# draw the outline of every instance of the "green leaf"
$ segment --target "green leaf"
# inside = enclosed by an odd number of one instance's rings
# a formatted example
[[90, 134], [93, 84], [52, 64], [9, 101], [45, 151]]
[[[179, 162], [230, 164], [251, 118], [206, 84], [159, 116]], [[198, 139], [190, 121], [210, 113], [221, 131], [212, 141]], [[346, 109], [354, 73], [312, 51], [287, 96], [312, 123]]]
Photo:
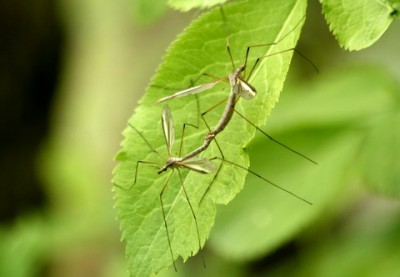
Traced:
[[268, 121], [268, 132], [281, 141], [300, 150], [318, 161], [317, 166], [299, 160], [292, 154], [266, 141], [265, 137], [258, 137], [250, 150], [251, 160], [251, 168], [257, 172], [265, 172], [272, 181], [313, 202], [313, 206], [306, 205], [273, 187], [266, 186], [256, 178], [249, 176], [244, 189], [229, 205], [220, 209], [210, 240], [211, 246], [215, 252], [229, 260], [233, 259], [241, 261], [259, 258], [291, 239], [308, 225], [321, 217], [327, 219], [327, 210], [342, 204], [342, 198], [354, 190], [354, 180], [368, 180], [368, 185], [392, 197], [398, 197], [400, 153], [398, 128], [393, 126], [399, 126], [399, 87], [391, 76], [385, 71], [375, 67], [361, 67], [341, 68], [334, 72], [325, 72], [320, 74], [315, 82], [309, 82], [286, 91], [282, 96], [280, 105], [274, 110], [273, 118]]
[[[340, 223], [340, 228], [335, 229], [335, 232], [319, 233], [317, 243], [315, 243], [315, 235], [307, 252], [300, 254], [301, 258], [296, 264], [296, 276], [323, 276], [330, 277], [341, 276], [345, 277], [360, 276], [372, 277], [379, 276], [397, 276], [399, 272], [398, 261], [400, 258], [400, 227], [398, 205], [395, 201], [391, 202], [384, 199], [369, 197], [359, 202], [355, 206], [360, 208], [353, 214], [347, 215]], [[314, 266], [308, 266], [311, 262]], [[287, 276], [292, 275], [288, 272]]]
[[321, 0], [323, 8], [323, 12], [328, 23], [331, 31], [335, 36], [342, 47], [349, 50], [360, 50], [369, 47], [381, 37], [393, 20], [393, 13], [395, 9], [388, 0]]
[[[362, 169], [367, 185], [375, 191], [383, 195], [400, 199], [400, 140], [400, 130], [394, 126], [400, 126], [400, 121], [399, 102], [394, 102], [385, 113], [377, 114], [375, 118], [371, 120], [374, 124], [370, 129], [368, 135], [365, 140], [362, 155]], [[397, 86], [396, 90], [392, 90], [392, 97], [399, 92], [400, 88]]]
[[[388, 72], [374, 66], [369, 66], [363, 65], [362, 67], [358, 66], [339, 68], [332, 72], [321, 72], [318, 77], [318, 81], [309, 83], [305, 86], [301, 86], [291, 87], [288, 93], [283, 94], [279, 108], [274, 111], [274, 116], [280, 120], [273, 121], [269, 121], [268, 128], [271, 130], [279, 131], [287, 129], [308, 128], [326, 128], [330, 126], [343, 127], [355, 127], [360, 128], [360, 126], [367, 125], [379, 115], [384, 114], [393, 109], [393, 105], [397, 104], [397, 97], [394, 91], [396, 88], [395, 82]], [[285, 96], [291, 94], [289, 98]]]
[[[265, 184], [253, 176], [247, 178], [245, 188], [229, 205], [220, 209], [210, 240], [211, 247], [215, 252], [229, 260], [246, 261], [257, 259], [264, 256], [290, 240], [306, 226], [318, 218], [327, 207], [341, 200], [338, 196], [346, 184], [344, 180], [350, 168], [355, 168], [351, 162], [355, 159], [361, 136], [353, 132], [339, 132], [327, 129], [319, 132], [291, 132], [285, 135], [280, 134], [279, 139], [291, 145], [295, 145], [297, 149], [309, 149], [306, 153], [320, 162], [317, 166], [302, 160], [297, 159], [292, 153], [283, 153], [279, 146], [269, 144], [264, 137], [258, 137], [250, 151], [252, 169], [258, 172], [265, 172], [272, 181], [312, 202], [311, 206], [272, 186]], [[308, 144], [318, 146], [313, 149]], [[329, 156], [329, 160], [322, 158]]]
[[[324, 160], [317, 166], [302, 161], [298, 163], [292, 161], [297, 159], [292, 155], [287, 159], [282, 159], [280, 151], [274, 151], [274, 146], [267, 145], [265, 138], [258, 138], [250, 153], [256, 157], [251, 159], [252, 168], [258, 172], [265, 172], [274, 182], [312, 202], [312, 206], [308, 205], [273, 187], [265, 184], [253, 176], [248, 177], [244, 190], [227, 206], [222, 208], [217, 218], [210, 241], [211, 246], [216, 253], [230, 260], [247, 261], [257, 259], [266, 255], [288, 241], [306, 226], [315, 220], [328, 205], [333, 204], [338, 200], [337, 196], [345, 184], [344, 179], [346, 170], [352, 166], [350, 162], [356, 153], [357, 146], [360, 142], [360, 136], [350, 133], [336, 135], [332, 132], [325, 131], [323, 135], [316, 136], [309, 141], [319, 146], [317, 150], [306, 152], [313, 157], [329, 157], [329, 160]], [[293, 137], [289, 141], [286, 136], [284, 141], [298, 142], [301, 135], [292, 132]], [[295, 143], [296, 147], [302, 147], [301, 143]]]
[[168, 0], [168, 5], [175, 9], [180, 10], [185, 12], [195, 8], [204, 9], [210, 8], [217, 5], [227, 2], [227, 0]]
[[48, 254], [52, 239], [49, 239], [49, 221], [44, 222], [38, 215], [31, 215], [28, 217], [18, 218], [12, 227], [8, 226], [0, 226], [0, 233], [1, 237], [0, 246], [0, 276], [39, 276], [43, 268], [43, 261]]
[[[274, 113], [279, 119], [278, 124], [271, 120], [268, 125], [270, 129], [277, 130], [304, 128], [325, 128], [331, 127], [351, 128], [362, 133], [364, 138], [362, 143], [359, 147], [359, 165], [362, 176], [368, 187], [381, 194], [398, 198], [400, 194], [399, 186], [400, 178], [399, 168], [400, 164], [400, 150], [399, 129], [392, 126], [400, 126], [399, 110], [400, 106], [399, 85], [397, 80], [392, 77], [390, 73], [375, 66], [364, 66], [360, 68], [358, 67], [344, 68], [332, 73], [320, 74], [319, 79], [322, 81], [311, 84], [304, 88], [295, 87], [296, 93], [289, 98], [285, 98]], [[281, 108], [284, 112], [280, 113]]]
[[133, 5], [133, 12], [134, 18], [138, 21], [143, 24], [148, 24], [152, 22], [159, 17], [165, 12], [167, 7], [166, 4], [166, 0], [134, 0], [136, 1], [132, 1]]
[[[224, 22], [219, 9], [215, 9], [201, 16], [172, 44], [146, 93], [129, 122], [138, 129], [153, 147], [164, 156], [167, 156], [160, 120], [163, 104], [154, 104], [157, 99], [173, 93], [173, 90], [159, 88], [164, 87], [183, 89], [190, 86], [192, 81], [205, 72], [217, 76], [224, 77], [232, 71], [232, 66], [226, 50], [227, 29], [230, 35], [229, 40], [235, 65], [239, 66], [243, 62], [247, 46], [270, 43], [286, 37], [274, 47], [259, 47], [251, 50], [248, 63], [252, 65], [258, 57], [293, 48], [299, 36], [305, 13], [306, 2], [302, 0], [287, 1], [283, 4], [275, 1], [257, 1], [253, 0], [225, 6], [224, 11], [226, 22]], [[129, 261], [129, 267], [132, 275], [147, 276], [171, 265], [172, 261], [159, 198], [160, 194], [171, 173], [157, 174], [157, 168], [144, 164], [140, 164], [137, 175], [138, 179], [134, 187], [126, 190], [115, 187], [116, 207], [118, 211], [117, 217], [121, 224], [122, 238], [126, 243], [126, 251]], [[182, 179], [196, 216], [200, 232], [201, 246], [205, 243], [214, 222], [216, 211], [215, 204], [228, 204], [242, 188], [247, 172], [235, 166], [224, 163], [220, 172], [212, 184], [214, 174], [205, 175], [181, 169]], [[292, 55], [292, 51], [262, 59], [249, 81], [259, 92], [252, 101], [238, 101], [237, 109], [254, 123], [258, 125], [263, 124], [277, 101], [284, 82]], [[174, 259], [180, 256], [185, 260], [199, 250], [195, 223], [176, 171], [167, 186], [163, 198], [164, 205]], [[121, 187], [129, 188], [133, 185], [137, 161], [158, 162], [160, 168], [165, 162], [158, 157], [132, 128], [128, 127], [124, 132], [125, 139], [122, 144], [122, 149], [116, 158], [120, 163], [115, 170], [114, 183]], [[243, 149], [253, 137], [255, 130], [239, 117], [234, 116], [229, 125], [217, 138], [226, 159], [245, 167], [249, 164], [247, 152]], [[180, 138], [180, 131], [185, 121], [193, 124], [199, 121], [196, 98], [191, 96], [172, 100], [168, 102], [174, 118], [177, 137], [174, 151], [178, 157]], [[200, 111], [207, 110], [226, 98], [230, 90], [227, 84], [221, 84], [209, 91], [199, 95]], [[206, 126], [201, 122], [198, 130], [187, 129], [182, 153], [187, 153], [201, 145], [205, 136], [208, 132]], [[223, 104], [205, 116], [209, 125], [214, 126], [221, 116]], [[206, 158], [221, 156], [213, 142], [208, 149], [199, 156]], [[210, 185], [210, 189], [200, 206], [199, 201]]]

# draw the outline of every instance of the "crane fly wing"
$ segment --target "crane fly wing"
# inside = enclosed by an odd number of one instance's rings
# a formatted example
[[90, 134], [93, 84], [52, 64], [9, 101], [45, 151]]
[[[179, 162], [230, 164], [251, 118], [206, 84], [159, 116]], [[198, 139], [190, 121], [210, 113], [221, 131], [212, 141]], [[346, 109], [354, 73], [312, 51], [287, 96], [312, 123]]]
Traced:
[[165, 140], [168, 152], [170, 157], [172, 156], [172, 146], [174, 145], [175, 137], [175, 132], [173, 120], [171, 112], [168, 105], [165, 105], [163, 109], [162, 116], [161, 121], [162, 119], [162, 126]]
[[182, 166], [200, 173], [206, 174], [211, 173], [217, 170], [217, 166], [209, 160], [204, 158], [196, 157], [192, 157], [188, 159], [187, 159], [182, 162], [181, 163]]
[[225, 79], [222, 78], [222, 79], [215, 80], [215, 81], [203, 84], [196, 86], [180, 91], [177, 92], [173, 94], [159, 99], [156, 103], [158, 103], [169, 100], [175, 98], [181, 97], [192, 94], [196, 94], [212, 88], [213, 87], [217, 84]]
[[246, 81], [239, 78], [237, 80], [236, 86], [238, 86], [238, 90], [237, 94], [243, 98], [247, 100], [249, 100], [255, 97], [256, 95], [256, 89]]

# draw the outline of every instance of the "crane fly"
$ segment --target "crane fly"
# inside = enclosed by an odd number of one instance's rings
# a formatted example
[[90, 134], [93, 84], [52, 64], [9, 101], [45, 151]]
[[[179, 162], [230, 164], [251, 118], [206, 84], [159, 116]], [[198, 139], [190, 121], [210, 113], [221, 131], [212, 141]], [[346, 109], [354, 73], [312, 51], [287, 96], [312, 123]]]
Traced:
[[[177, 271], [175, 260], [171, 244], [171, 239], [168, 226], [166, 212], [163, 199], [164, 193], [170, 182], [175, 170], [177, 171], [183, 192], [190, 209], [193, 218], [195, 222], [199, 250], [201, 250], [201, 242], [199, 229], [196, 216], [191, 202], [184, 184], [180, 169], [188, 169], [201, 174], [208, 174], [217, 170], [216, 165], [208, 159], [197, 157], [196, 156], [183, 158], [175, 157], [172, 153], [172, 149], [175, 142], [175, 131], [172, 114], [167, 104], [165, 105], [162, 112], [161, 123], [166, 146], [168, 154], [168, 158], [166, 159], [158, 152], [153, 148], [143, 134], [131, 124], [129, 125], [142, 139], [152, 151], [158, 155], [161, 159], [165, 160], [165, 164], [162, 165], [156, 173], [161, 174], [171, 168], [171, 172], [163, 186], [159, 195], [159, 199], [161, 207], [170, 253], [175, 271]], [[160, 165], [160, 163], [138, 160], [136, 166], [134, 180], [133, 184], [128, 188], [124, 188], [118, 185], [114, 184], [118, 187], [127, 190], [133, 189], [138, 179], [139, 164]], [[182, 146], [182, 140], [181, 141], [181, 148]]]
[[[261, 59], [291, 51], [295, 51], [308, 61], [318, 72], [318, 70], [313, 63], [295, 48], [288, 49], [267, 55], [257, 58], [246, 80], [245, 73], [250, 49], [256, 47], [277, 45], [281, 41], [288, 36], [291, 32], [295, 30], [304, 19], [304, 16], [295, 26], [294, 28], [275, 43], [255, 45], [247, 47], [244, 64], [236, 68], [231, 52], [229, 43], [229, 39], [227, 39], [227, 50], [233, 69], [231, 73], [227, 76], [222, 78], [217, 78], [216, 80], [179, 91], [171, 95], [158, 99], [157, 102], [158, 103], [173, 99], [203, 92], [212, 88], [221, 82], [228, 82], [231, 88], [229, 96], [227, 98], [226, 104], [222, 114], [216, 126], [212, 129], [210, 128], [205, 119], [204, 115], [213, 109], [221, 103], [225, 101], [225, 99], [205, 112], [202, 113], [201, 116], [209, 131], [204, 140], [203, 145], [191, 152], [186, 156], [194, 156], [203, 151], [209, 146], [212, 140], [215, 140], [223, 158], [223, 155], [216, 139], [215, 139], [218, 134], [224, 130], [231, 120], [234, 112], [263, 134], [268, 138], [289, 150], [313, 163], [317, 164], [316, 162], [303, 154], [276, 140], [261, 129], [240, 113], [235, 108], [236, 104], [240, 98], [251, 100], [256, 96], [257, 91], [248, 81]], [[203, 75], [211, 76], [208, 73]], [[221, 12], [225, 19], [222, 9]]]
[[[244, 64], [236, 68], [231, 52], [231, 49], [229, 43], [229, 35], [227, 39], [227, 50], [233, 69], [228, 76], [221, 78], [217, 78], [213, 81], [179, 91], [171, 95], [161, 98], [156, 102], [158, 103], [190, 95], [194, 95], [211, 89], [221, 82], [227, 82], [230, 86], [230, 91], [229, 96], [219, 103], [201, 114], [202, 119], [209, 131], [204, 138], [203, 144], [186, 155], [185, 156], [187, 159], [193, 157], [206, 150], [213, 140], [215, 142], [223, 160], [225, 160], [223, 152], [216, 138], [216, 136], [224, 130], [231, 120], [234, 112], [248, 123], [254, 127], [269, 139], [296, 154], [315, 164], [318, 164], [316, 162], [303, 154], [284, 144], [275, 139], [257, 126], [234, 108], [241, 97], [242, 98], [249, 100], [253, 99], [257, 93], [256, 89], [248, 82], [256, 67], [262, 59], [275, 55], [291, 51], [294, 51], [306, 60], [318, 71], [315, 65], [295, 48], [291, 48], [264, 56], [258, 57], [251, 69], [249, 74], [246, 79], [245, 73], [247, 65], [250, 49], [257, 47], [277, 45], [281, 41], [287, 37], [291, 32], [295, 30], [304, 19], [304, 16], [295, 26], [292, 30], [285, 35], [276, 42], [268, 44], [264, 44], [249, 46], [247, 47]], [[205, 114], [207, 113], [225, 101], [226, 99], [226, 103], [224, 109], [220, 118], [213, 129], [211, 129], [205, 118]], [[203, 75], [214, 77], [212, 75], [206, 74]], [[223, 18], [225, 18], [222, 10], [221, 9]], [[217, 176], [220, 170], [218, 169]]]
[[129, 190], [134, 187], [138, 180], [139, 165], [143, 164], [152, 165], [162, 165], [157, 171], [157, 174], [161, 174], [171, 168], [171, 172], [161, 189], [159, 196], [160, 203], [164, 225], [166, 232], [169, 249], [172, 261], [175, 271], [177, 270], [174, 253], [172, 248], [170, 232], [167, 218], [167, 214], [163, 197], [166, 190], [171, 180], [175, 170], [177, 171], [182, 190], [186, 201], [190, 209], [193, 220], [194, 219], [199, 250], [202, 249], [200, 233], [196, 215], [191, 202], [180, 171], [182, 169], [188, 169], [195, 172], [203, 174], [210, 174], [217, 171], [199, 202], [200, 204], [213, 182], [214, 182], [218, 172], [221, 167], [218, 168], [212, 161], [217, 160], [229, 164], [254, 175], [279, 189], [288, 193], [306, 203], [312, 205], [310, 202], [288, 190], [263, 177], [259, 174], [245, 167], [221, 157], [205, 158], [198, 157], [196, 156], [205, 150], [199, 152], [194, 155], [190, 153], [187, 155], [181, 156], [181, 152], [184, 138], [184, 131], [183, 129], [179, 153], [178, 157], [174, 156], [172, 151], [175, 141], [175, 131], [172, 114], [167, 104], [165, 105], [162, 112], [161, 121], [165, 143], [169, 157], [165, 159], [159, 152], [154, 149], [142, 133], [132, 125], [128, 124], [141, 138], [145, 142], [149, 149], [166, 162], [162, 164], [156, 162], [144, 161], [140, 160], [136, 162], [134, 181], [128, 189], [115, 184], [113, 185], [125, 190]]

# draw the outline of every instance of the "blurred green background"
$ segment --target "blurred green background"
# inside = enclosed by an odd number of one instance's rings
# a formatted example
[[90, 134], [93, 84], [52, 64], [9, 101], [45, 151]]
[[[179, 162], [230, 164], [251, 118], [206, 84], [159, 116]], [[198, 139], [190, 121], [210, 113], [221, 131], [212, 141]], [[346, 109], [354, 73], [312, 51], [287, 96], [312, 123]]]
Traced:
[[[113, 160], [122, 139], [121, 132], [161, 59], [167, 46], [195, 16], [194, 12], [185, 14], [159, 9], [150, 10], [152, 15], [145, 16], [135, 1], [58, 1], [42, 0], [17, 3], [8, 0], [2, 2], [0, 82], [1, 128], [0, 276], [128, 276], [111, 191]], [[198, 256], [179, 266], [178, 274], [169, 269], [160, 276], [300, 276], [400, 276], [400, 188], [400, 133], [396, 130], [400, 124], [399, 108], [400, 92], [400, 25], [396, 21], [374, 46], [359, 52], [346, 52], [341, 50], [328, 30], [319, 5], [313, 1], [308, 8], [308, 17], [298, 48], [318, 66], [321, 74], [316, 74], [306, 62], [298, 57], [294, 59], [280, 102], [274, 111], [268, 125], [269, 133], [318, 160], [319, 165], [314, 167], [290, 153], [258, 137], [249, 148], [255, 170], [265, 172], [281, 183], [313, 182], [321, 185], [322, 196], [312, 191], [308, 194], [314, 204], [312, 215], [298, 225], [295, 235], [288, 236], [284, 242], [269, 249], [260, 249], [258, 254], [238, 258], [229, 250], [235, 236], [229, 232], [246, 226], [245, 218], [260, 215], [264, 199], [257, 197], [264, 192], [250, 183], [228, 207], [221, 207], [214, 231], [202, 254], [208, 267], [204, 269]]]

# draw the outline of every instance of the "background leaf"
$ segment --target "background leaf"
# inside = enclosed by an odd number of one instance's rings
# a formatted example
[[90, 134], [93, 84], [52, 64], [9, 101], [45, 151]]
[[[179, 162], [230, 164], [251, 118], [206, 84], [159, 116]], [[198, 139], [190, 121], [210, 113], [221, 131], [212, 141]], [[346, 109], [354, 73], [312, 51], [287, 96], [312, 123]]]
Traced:
[[[305, 12], [305, 1], [286, 1], [284, 5], [271, 1], [249, 1], [225, 6], [226, 24], [222, 19], [219, 8], [201, 16], [172, 45], [145, 95], [129, 122], [142, 132], [156, 150], [166, 155], [166, 151], [160, 125], [161, 105], [153, 104], [156, 100], [174, 91], [170, 89], [162, 89], [158, 87], [183, 88], [190, 86], [192, 80], [204, 72], [218, 76], [226, 76], [232, 69], [226, 50], [226, 26], [229, 31], [232, 53], [236, 66], [243, 62], [246, 46], [273, 42], [290, 33], [287, 37], [274, 47], [262, 47], [251, 50], [249, 64], [253, 64], [257, 57], [293, 48], [300, 33], [302, 20]], [[129, 191], [116, 189], [118, 217], [121, 223], [122, 235], [127, 244], [127, 254], [132, 274], [147, 275], [152, 272], [156, 272], [172, 263], [159, 200], [159, 194], [167, 179], [169, 173], [158, 176], [154, 167], [141, 166], [137, 184]], [[184, 183], [195, 211], [200, 230], [202, 245], [207, 237], [214, 222], [215, 212], [215, 203], [228, 203], [243, 187], [246, 171], [224, 164], [221, 171], [202, 204], [197, 208], [198, 203], [211, 181], [213, 175], [203, 175], [182, 170]], [[237, 105], [238, 110], [257, 125], [262, 124], [278, 99], [289, 64], [292, 52], [264, 58], [249, 81], [259, 90], [256, 99], [246, 102], [242, 100]], [[170, 230], [171, 244], [176, 259], [178, 255], [185, 259], [199, 250], [194, 222], [176, 173], [172, 178], [163, 198], [167, 213], [167, 220]], [[120, 162], [116, 169], [114, 183], [127, 188], [132, 185], [136, 163], [139, 160], [163, 163], [131, 128], [127, 128], [124, 132], [125, 139], [116, 160]], [[248, 156], [242, 148], [254, 137], [254, 129], [239, 118], [234, 118], [227, 129], [219, 136], [218, 140], [226, 158], [246, 167], [248, 163]], [[181, 126], [186, 122], [196, 123], [198, 120], [197, 105], [194, 97], [186, 97], [169, 102], [174, 118], [179, 143]], [[225, 98], [230, 89], [224, 83], [214, 89], [200, 96], [200, 111], [206, 110]], [[189, 131], [185, 138], [183, 154], [200, 145], [207, 131], [203, 123], [197, 131]], [[208, 123], [212, 126], [219, 120], [223, 106], [206, 115]], [[213, 145], [201, 156], [209, 158], [219, 156], [217, 148]]]
[[355, 1], [351, 0], [321, 0], [323, 8], [323, 12], [328, 23], [331, 31], [334, 34], [340, 45], [346, 49], [353, 50], [360, 50], [370, 46], [380, 38], [393, 20], [393, 16], [392, 14], [395, 10], [390, 2], [386, 0], [359, 0]]
[[354, 180], [367, 179], [374, 189], [392, 197], [398, 197], [398, 169], [400, 153], [394, 122], [398, 120], [399, 103], [398, 98], [399, 85], [385, 72], [379, 69], [370, 67], [357, 67], [350, 71], [340, 70], [323, 73], [318, 76], [318, 81], [303, 87], [299, 86], [286, 90], [281, 103], [274, 111], [273, 119], [269, 121], [268, 129], [277, 134], [280, 140], [301, 149], [305, 149], [307, 154], [316, 159], [320, 163], [315, 166], [295, 157], [280, 147], [266, 141], [264, 137], [258, 136], [250, 150], [252, 168], [258, 172], [267, 172], [279, 184], [283, 184], [313, 202], [314, 206], [308, 206], [271, 187], [266, 186], [255, 178], [247, 178], [244, 190], [227, 206], [221, 208], [210, 241], [212, 249], [221, 255], [241, 262], [257, 259], [291, 240], [310, 223], [323, 218], [329, 218], [336, 203], [344, 203], [354, 189]]
[[168, 0], [168, 5], [169, 5], [173, 8], [183, 11], [187, 11], [192, 9], [197, 8], [201, 9], [210, 8], [216, 5], [225, 3], [228, 0]]
[[134, 0], [136, 1], [132, 1], [133, 5], [133, 14], [135, 19], [139, 22], [145, 24], [152, 22], [163, 14], [166, 10], [167, 6], [166, 4], [167, 0]]
[[[128, 276], [125, 243], [120, 240], [121, 235], [113, 206], [111, 172], [116, 163], [111, 159], [120, 148], [121, 132], [167, 48], [176, 35], [193, 20], [193, 14], [169, 11], [149, 26], [141, 26], [132, 20], [132, 1], [22, 1], [17, 5], [11, 1], [1, 1], [2, 22], [19, 30], [2, 36], [1, 98], [3, 119], [1, 173], [0, 276]], [[268, 120], [268, 132], [278, 139], [317, 160], [320, 165], [315, 167], [272, 143], [257, 138], [248, 148], [251, 158], [251, 167], [279, 184], [292, 189], [314, 203], [310, 209], [264, 184], [257, 185], [251, 177], [244, 190], [228, 206], [238, 207], [228, 215], [219, 206], [217, 219], [232, 224], [240, 230], [246, 230], [246, 223], [261, 229], [266, 220], [260, 214], [265, 208], [259, 199], [264, 190], [282, 200], [281, 206], [299, 207], [286, 218], [269, 213], [265, 213], [275, 224], [283, 224], [292, 230], [283, 230], [277, 225], [268, 225], [263, 233], [259, 233], [260, 245], [254, 245], [254, 236], [248, 249], [244, 248], [245, 235], [232, 243], [245, 250], [244, 255], [222, 255], [228, 250], [218, 249], [212, 238], [201, 252], [185, 263], [177, 261], [178, 273], [171, 269], [157, 276], [338, 276], [398, 276], [400, 202], [397, 198], [398, 181], [394, 178], [398, 171], [395, 159], [398, 155], [396, 134], [400, 69], [399, 41], [400, 25], [393, 23], [374, 46], [359, 52], [342, 51], [328, 29], [318, 1], [308, 1], [307, 14], [298, 49], [317, 65], [321, 73], [317, 75], [304, 60], [294, 57], [280, 102]], [[335, 166], [326, 147], [341, 146], [351, 148], [347, 154], [354, 163], [341, 171], [341, 165]], [[317, 175], [320, 169], [330, 167], [326, 174], [315, 179], [316, 192], [305, 190], [309, 185], [302, 182], [301, 168]], [[156, 140], [161, 136], [160, 119], [161, 105], [154, 125]], [[334, 170], [335, 178], [343, 180], [334, 188], [327, 186]], [[281, 242], [276, 247], [268, 243], [270, 235]], [[238, 60], [243, 59], [243, 49], [239, 49]], [[228, 230], [229, 237], [235, 239], [234, 230]], [[208, 103], [201, 102], [201, 110], [208, 108]], [[226, 51], [221, 49], [222, 57], [227, 60]], [[24, 21], [29, 28], [18, 28]], [[350, 146], [355, 143], [357, 147], [356, 154]], [[220, 89], [227, 93], [226, 85], [221, 85]], [[190, 85], [189, 77], [182, 86]], [[329, 191], [337, 191], [335, 199]], [[180, 125], [176, 135], [180, 139]], [[253, 186], [255, 193], [247, 193]], [[203, 267], [202, 256], [208, 267]], [[180, 186], [176, 179], [172, 185]], [[276, 236], [279, 229], [284, 234]], [[187, 55], [187, 62], [194, 57]], [[345, 136], [350, 139], [347, 147]], [[278, 209], [277, 214], [286, 215]], [[251, 209], [252, 201], [257, 205]]]

